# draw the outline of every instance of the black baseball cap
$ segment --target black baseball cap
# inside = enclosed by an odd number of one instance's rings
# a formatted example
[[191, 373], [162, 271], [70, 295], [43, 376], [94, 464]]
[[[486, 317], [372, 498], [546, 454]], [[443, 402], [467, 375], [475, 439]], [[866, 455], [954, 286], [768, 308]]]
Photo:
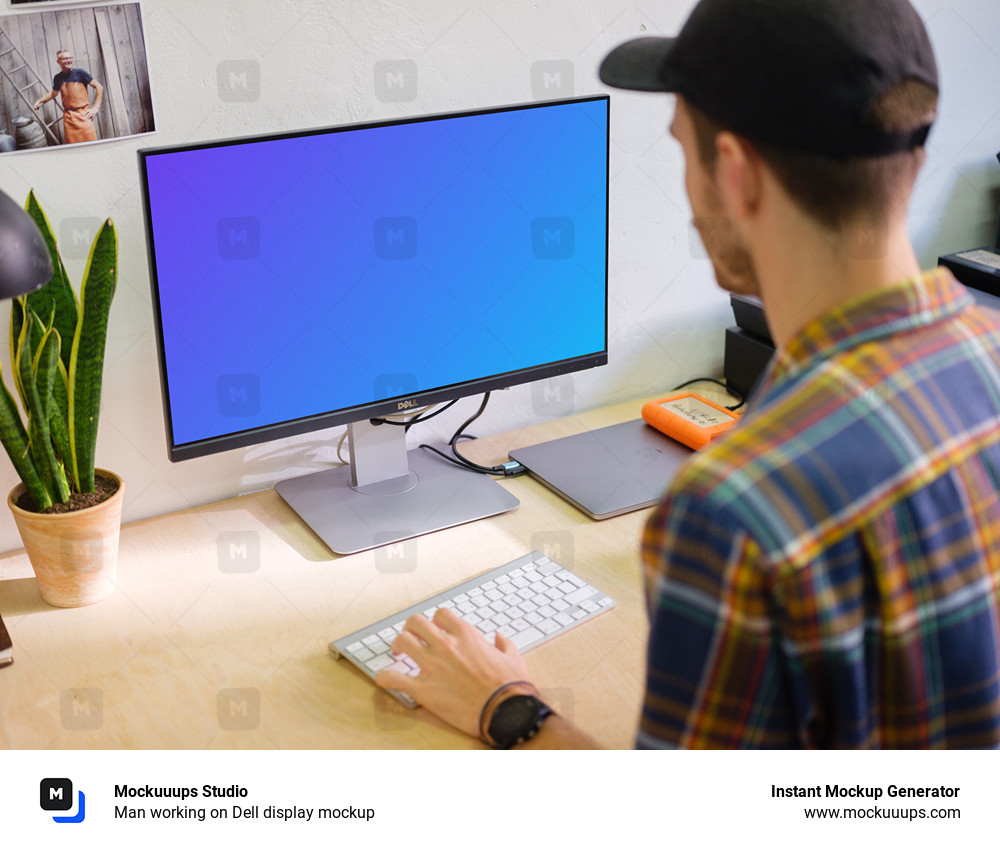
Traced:
[[700, 0], [676, 38], [642, 37], [617, 46], [602, 62], [599, 78], [608, 85], [628, 90], [676, 92], [725, 127], [750, 139], [798, 151], [841, 157], [880, 156], [924, 145], [931, 124], [909, 132], [887, 134], [865, 123], [865, 115], [878, 97], [894, 85], [911, 77], [938, 89], [937, 67], [924, 24], [908, 0]]

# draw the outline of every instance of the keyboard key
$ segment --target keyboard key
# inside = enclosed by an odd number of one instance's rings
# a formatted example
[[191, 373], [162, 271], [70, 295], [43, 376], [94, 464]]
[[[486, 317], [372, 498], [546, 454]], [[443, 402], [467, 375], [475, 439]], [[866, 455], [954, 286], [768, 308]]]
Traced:
[[585, 586], [568, 593], [564, 598], [567, 603], [571, 605], [579, 604], [584, 600], [589, 598], [597, 594], [597, 590], [587, 584]]
[[366, 662], [366, 666], [373, 672], [377, 672], [390, 666], [395, 663], [393, 658], [390, 655], [387, 654], [383, 655], [379, 655]]
[[513, 636], [512, 640], [516, 647], [520, 650], [529, 644], [544, 638], [545, 634], [537, 628], [530, 628]]

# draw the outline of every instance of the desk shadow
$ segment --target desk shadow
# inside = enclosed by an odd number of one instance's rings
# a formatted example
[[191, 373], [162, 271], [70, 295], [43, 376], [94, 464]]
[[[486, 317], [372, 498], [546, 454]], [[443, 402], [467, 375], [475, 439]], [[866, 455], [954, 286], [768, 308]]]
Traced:
[[0, 582], [0, 587], [4, 601], [0, 609], [5, 616], [14, 617], [29, 614], [60, 610], [42, 601], [36, 578], [22, 578], [20, 579], [11, 579]]

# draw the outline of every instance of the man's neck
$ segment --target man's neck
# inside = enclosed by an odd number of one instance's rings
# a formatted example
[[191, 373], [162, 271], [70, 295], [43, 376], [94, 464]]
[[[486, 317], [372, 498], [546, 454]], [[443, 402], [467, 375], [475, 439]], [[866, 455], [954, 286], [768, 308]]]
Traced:
[[770, 230], [769, 244], [763, 244], [755, 254], [755, 261], [770, 330], [777, 346], [782, 349], [807, 323], [856, 298], [919, 274], [921, 270], [902, 219], [881, 227], [864, 221], [849, 229], [839, 238], [815, 228], [812, 223], [791, 215], [784, 225]]

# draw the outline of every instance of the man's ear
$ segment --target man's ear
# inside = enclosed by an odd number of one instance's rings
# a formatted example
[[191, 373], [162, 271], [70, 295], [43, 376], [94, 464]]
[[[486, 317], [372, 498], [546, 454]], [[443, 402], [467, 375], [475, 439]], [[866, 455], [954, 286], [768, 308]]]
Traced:
[[756, 213], [761, 202], [763, 186], [762, 161], [756, 150], [744, 139], [728, 131], [723, 131], [717, 135], [715, 141], [718, 154], [716, 161], [715, 177], [719, 195], [728, 212], [736, 221], [742, 221]]

